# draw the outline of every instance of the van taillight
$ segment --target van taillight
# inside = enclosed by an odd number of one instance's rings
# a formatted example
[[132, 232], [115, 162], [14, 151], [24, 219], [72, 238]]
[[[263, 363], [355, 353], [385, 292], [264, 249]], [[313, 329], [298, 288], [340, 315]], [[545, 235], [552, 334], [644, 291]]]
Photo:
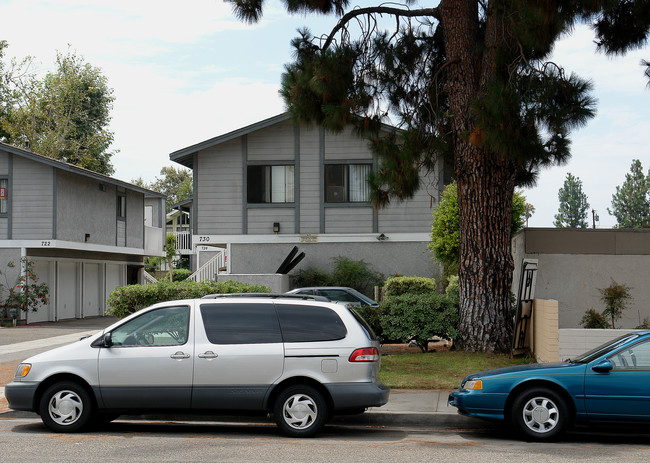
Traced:
[[363, 348], [357, 349], [350, 355], [349, 360], [351, 362], [374, 362], [379, 360], [379, 353], [378, 349], [373, 347], [374, 348]]

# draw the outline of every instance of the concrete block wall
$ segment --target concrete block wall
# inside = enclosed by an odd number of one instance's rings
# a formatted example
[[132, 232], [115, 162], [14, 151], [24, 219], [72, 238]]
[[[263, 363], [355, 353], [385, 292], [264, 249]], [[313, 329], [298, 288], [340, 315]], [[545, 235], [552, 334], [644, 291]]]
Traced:
[[535, 356], [539, 362], [556, 362], [559, 358], [559, 349], [558, 326], [559, 321], [558, 310], [558, 302], [554, 300], [545, 300], [535, 299], [533, 303], [532, 320], [532, 349]]
[[615, 338], [636, 330], [626, 329], [559, 329], [559, 360], [576, 357]]

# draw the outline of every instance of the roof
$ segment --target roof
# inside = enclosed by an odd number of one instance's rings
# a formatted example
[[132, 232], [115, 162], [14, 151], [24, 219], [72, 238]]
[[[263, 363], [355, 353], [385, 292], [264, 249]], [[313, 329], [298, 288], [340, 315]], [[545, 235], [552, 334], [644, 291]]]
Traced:
[[231, 140], [256, 131], [290, 119], [290, 114], [286, 111], [285, 113], [272, 117], [250, 125], [233, 131], [204, 141], [190, 146], [174, 152], [169, 155], [171, 160], [183, 165], [189, 168], [193, 168], [193, 154], [199, 151]]
[[[291, 115], [287, 112], [258, 122], [247, 126], [184, 148], [171, 153], [169, 156], [171, 160], [189, 168], [193, 168], [193, 155], [197, 152], [237, 138], [242, 136], [262, 129], [281, 122], [291, 119]], [[387, 124], [382, 124], [383, 129], [389, 131], [400, 130]]]
[[147, 197], [155, 197], [166, 198], [166, 195], [126, 182], [71, 164], [15, 147], [15, 146], [0, 142], [0, 150], [34, 161], [54, 167], [54, 168], [97, 180], [101, 182], [114, 185], [142, 193]]

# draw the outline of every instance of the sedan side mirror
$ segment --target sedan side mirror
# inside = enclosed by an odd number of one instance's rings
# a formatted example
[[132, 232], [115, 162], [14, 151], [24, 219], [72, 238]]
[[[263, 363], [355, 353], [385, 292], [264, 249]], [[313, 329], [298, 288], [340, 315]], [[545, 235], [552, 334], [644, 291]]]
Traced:
[[592, 371], [599, 373], [606, 373], [610, 372], [613, 368], [613, 364], [610, 360], [606, 359], [592, 367]]

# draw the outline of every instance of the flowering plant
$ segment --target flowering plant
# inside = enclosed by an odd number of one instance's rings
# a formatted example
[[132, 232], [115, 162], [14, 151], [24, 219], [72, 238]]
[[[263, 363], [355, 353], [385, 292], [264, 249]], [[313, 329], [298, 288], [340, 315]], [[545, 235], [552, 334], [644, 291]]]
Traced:
[[[16, 307], [26, 312], [30, 310], [34, 312], [42, 305], [48, 304], [49, 300], [49, 289], [46, 283], [43, 282], [39, 283], [39, 279], [34, 270], [34, 263], [25, 257], [21, 257], [20, 263], [24, 270], [17, 278], [13, 287], [8, 287], [8, 295], [4, 305], [11, 307]], [[12, 261], [7, 264], [8, 269], [17, 267]]]

